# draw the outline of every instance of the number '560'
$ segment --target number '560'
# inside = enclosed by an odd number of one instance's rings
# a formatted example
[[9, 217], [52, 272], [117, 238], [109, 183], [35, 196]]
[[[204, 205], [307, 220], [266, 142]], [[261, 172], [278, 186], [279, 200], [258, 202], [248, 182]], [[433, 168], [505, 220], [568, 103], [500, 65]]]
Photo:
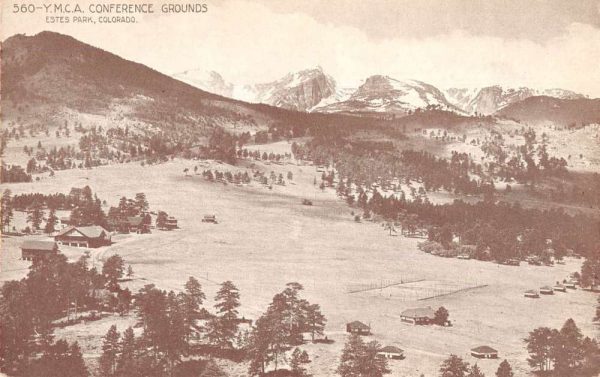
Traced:
[[13, 4], [13, 13], [34, 13], [36, 9], [35, 5], [33, 4]]

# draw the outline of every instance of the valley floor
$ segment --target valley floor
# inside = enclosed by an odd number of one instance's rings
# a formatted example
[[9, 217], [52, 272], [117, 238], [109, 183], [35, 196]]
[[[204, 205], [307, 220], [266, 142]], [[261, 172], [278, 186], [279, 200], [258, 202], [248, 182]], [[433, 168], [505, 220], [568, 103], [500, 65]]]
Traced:
[[[369, 222], [355, 223], [350, 209], [331, 190], [321, 191], [312, 181], [320, 175], [313, 166], [255, 164], [254, 169], [294, 174], [292, 183], [270, 189], [255, 182], [245, 187], [212, 183], [195, 174], [184, 175], [183, 169], [199, 165], [199, 172], [209, 167], [222, 171], [249, 168], [250, 162], [244, 160], [239, 168], [212, 162], [174, 160], [165, 164], [143, 167], [137, 164], [112, 165], [89, 170], [67, 170], [37, 182], [6, 185], [15, 194], [27, 192], [68, 193], [71, 187], [89, 186], [102, 199], [115, 206], [121, 196], [133, 197], [137, 192], [145, 192], [152, 210], [164, 210], [178, 219], [180, 229], [143, 235], [116, 235], [113, 246], [92, 250], [92, 261], [98, 265], [111, 254], [119, 254], [134, 268], [135, 278], [129, 287], [135, 291], [150, 282], [164, 289], [179, 290], [190, 275], [201, 281], [208, 297], [213, 297], [220, 282], [230, 279], [240, 288], [242, 303], [241, 314], [254, 320], [265, 310], [273, 295], [283, 289], [286, 283], [296, 281], [305, 286], [304, 298], [320, 305], [328, 321], [325, 335], [336, 342], [331, 345], [305, 345], [311, 357], [310, 372], [316, 376], [334, 376], [345, 340], [345, 323], [358, 320], [371, 325], [373, 333], [367, 340], [377, 340], [383, 345], [395, 345], [405, 350], [406, 360], [390, 361], [393, 376], [437, 376], [440, 363], [452, 353], [480, 366], [485, 375], [493, 376], [500, 361], [506, 358], [513, 366], [516, 376], [529, 376], [524, 339], [531, 330], [540, 326], [560, 327], [569, 318], [573, 318], [585, 335], [594, 337], [599, 333], [592, 323], [595, 312], [595, 294], [580, 290], [570, 291], [534, 300], [522, 297], [525, 290], [553, 284], [580, 269], [580, 260], [567, 260], [565, 265], [546, 267], [524, 265], [517, 267], [470, 260], [446, 259], [420, 252], [417, 248], [418, 239], [391, 236], [378, 224]], [[114, 321], [122, 332], [131, 320], [114, 318], [58, 330], [56, 335], [80, 340], [88, 360], [100, 355], [100, 338]], [[419, 306], [447, 307], [453, 327], [415, 326], [400, 322], [400, 311]], [[21, 278], [29, 263], [19, 260], [21, 238], [2, 239], [0, 281]], [[500, 360], [477, 360], [469, 355], [469, 349], [487, 344], [499, 350]], [[245, 376], [247, 365], [231, 365], [234, 376]], [[204, 214], [216, 214], [219, 224], [200, 222]], [[64, 248], [67, 255], [74, 258], [84, 251], [74, 248]], [[302, 198], [312, 199], [314, 206], [302, 206]], [[419, 282], [392, 285], [415, 280]]]

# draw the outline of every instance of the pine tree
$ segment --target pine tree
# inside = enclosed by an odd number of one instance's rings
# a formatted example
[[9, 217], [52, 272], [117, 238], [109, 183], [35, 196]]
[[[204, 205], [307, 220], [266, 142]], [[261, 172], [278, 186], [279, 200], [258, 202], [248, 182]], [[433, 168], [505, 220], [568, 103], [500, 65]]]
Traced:
[[505, 358], [505, 360], [501, 362], [496, 372], [496, 377], [514, 377], [514, 375], [511, 367], [507, 360]]
[[99, 361], [99, 366], [102, 376], [106, 377], [110, 377], [115, 376], [116, 369], [117, 365], [117, 357], [120, 351], [120, 347], [119, 342], [120, 335], [115, 325], [112, 325], [103, 339], [102, 351], [103, 351]]
[[337, 369], [337, 373], [342, 377], [350, 377], [365, 376], [380, 377], [387, 374], [391, 372], [387, 367], [387, 360], [377, 357], [377, 352], [381, 346], [376, 342], [371, 342], [366, 346], [358, 334], [351, 334], [348, 339], [345, 345], [340, 359], [340, 363]]
[[112, 291], [116, 291], [119, 287], [118, 280], [123, 277], [124, 269], [124, 262], [123, 258], [116, 254], [107, 259], [104, 263], [102, 270], [102, 274], [105, 278], [107, 282], [107, 288]]
[[309, 375], [306, 371], [305, 364], [311, 363], [309, 356], [306, 351], [304, 351], [296, 347], [292, 353], [290, 361], [290, 367], [295, 376], [302, 377], [308, 377]]
[[555, 342], [555, 349], [553, 353], [555, 360], [555, 370], [558, 374], [566, 376], [571, 374], [574, 369], [578, 368], [583, 360], [583, 349], [582, 344], [583, 340], [583, 336], [573, 319], [568, 319], [559, 332]]
[[53, 207], [50, 211], [44, 230], [44, 232], [48, 234], [52, 234], [55, 230], [55, 226], [57, 222], [58, 219], [56, 215], [56, 211]]
[[238, 288], [230, 281], [226, 281], [222, 283], [220, 288], [215, 297], [215, 307], [217, 311], [217, 315], [220, 316], [222, 334], [223, 338], [230, 342], [234, 339], [237, 329], [237, 325], [238, 313], [237, 309], [240, 305], [240, 297]]
[[10, 227], [10, 224], [13, 218], [13, 210], [11, 202], [11, 194], [12, 194], [10, 189], [5, 189], [0, 200], [0, 219], [3, 231]]
[[75, 342], [69, 347], [69, 354], [67, 358], [66, 367], [62, 372], [64, 376], [73, 377], [87, 377], [89, 374], [84, 362], [79, 344]]
[[136, 193], [135, 198], [135, 204], [137, 208], [137, 210], [141, 213], [147, 212], [149, 207], [148, 200], [147, 202], [146, 195], [143, 193]]
[[321, 312], [319, 304], [311, 304], [306, 307], [306, 319], [308, 330], [311, 334], [311, 338], [314, 342], [315, 338], [315, 335], [323, 335], [325, 327], [327, 321], [325, 317]]
[[38, 231], [43, 220], [43, 211], [41, 203], [37, 201], [35, 201], [32, 205], [32, 206], [28, 212], [27, 221], [29, 223], [31, 223], [33, 229]]
[[189, 277], [188, 281], [185, 284], [185, 291], [182, 295], [182, 302], [184, 313], [184, 319], [186, 330], [186, 338], [189, 342], [190, 335], [196, 330], [196, 321], [201, 318], [201, 309], [203, 302], [206, 298], [206, 297], [198, 280], [193, 277]]
[[556, 330], [553, 330], [547, 327], [541, 327], [533, 330], [525, 340], [526, 346], [529, 353], [528, 363], [532, 367], [537, 367], [539, 371], [544, 371], [550, 368], [555, 341], [557, 334]]
[[467, 372], [469, 371], [469, 367], [468, 363], [464, 362], [461, 358], [455, 355], [450, 355], [450, 357], [443, 362], [440, 368], [440, 377], [466, 377]]
[[124, 332], [120, 346], [120, 353], [117, 360], [117, 376], [128, 376], [133, 374], [135, 370], [136, 364], [136, 341], [133, 329], [132, 327], [128, 327]]

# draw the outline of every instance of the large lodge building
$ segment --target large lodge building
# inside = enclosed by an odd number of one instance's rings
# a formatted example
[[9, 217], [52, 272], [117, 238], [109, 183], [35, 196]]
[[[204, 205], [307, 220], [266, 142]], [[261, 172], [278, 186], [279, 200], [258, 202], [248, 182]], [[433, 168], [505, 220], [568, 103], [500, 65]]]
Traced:
[[78, 227], [70, 226], [59, 232], [55, 237], [55, 241], [62, 245], [69, 246], [93, 248], [110, 245], [111, 243], [111, 234], [101, 226], [88, 226]]

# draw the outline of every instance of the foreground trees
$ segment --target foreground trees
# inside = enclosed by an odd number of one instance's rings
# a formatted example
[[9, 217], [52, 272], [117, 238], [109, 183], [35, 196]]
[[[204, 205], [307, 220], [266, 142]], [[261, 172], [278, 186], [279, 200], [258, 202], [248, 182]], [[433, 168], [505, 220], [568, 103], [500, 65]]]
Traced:
[[391, 372], [388, 368], [386, 359], [377, 357], [377, 353], [381, 346], [375, 341], [365, 344], [359, 335], [353, 334], [349, 336], [340, 358], [340, 363], [337, 369], [337, 373], [342, 377], [381, 377]]
[[[248, 349], [248, 356], [250, 360], [249, 374], [254, 376], [264, 374], [271, 364], [277, 371], [281, 360], [286, 360], [287, 353], [295, 346], [300, 345], [304, 342], [303, 333], [310, 333], [312, 338], [316, 334], [322, 334], [326, 320], [320, 311], [318, 305], [310, 304], [307, 300], [300, 298], [300, 293], [303, 289], [302, 285], [295, 283], [289, 283], [283, 291], [275, 295], [266, 312], [258, 319], [250, 337]], [[308, 355], [296, 348], [292, 355], [295, 367], [300, 372], [304, 373], [302, 365], [309, 362]]]
[[16, 374], [21, 374], [30, 367], [39, 352], [48, 352], [47, 359], [58, 353], [65, 354], [57, 349], [50, 349], [53, 343], [53, 321], [68, 318], [69, 311], [73, 309], [73, 302], [75, 311], [98, 309], [99, 303], [93, 292], [103, 287], [103, 280], [94, 269], [89, 269], [84, 258], [75, 263], [69, 263], [64, 255], [60, 254], [33, 263], [27, 277], [19, 281], [10, 281], [3, 284], [0, 290], [0, 322], [2, 326], [0, 333], [0, 370]]
[[570, 376], [575, 374], [596, 373], [600, 372], [600, 349], [596, 341], [586, 337], [584, 338], [578, 327], [572, 319], [568, 319], [560, 330], [541, 327], [533, 330], [525, 340], [526, 345], [530, 356], [528, 359], [530, 366], [540, 371], [549, 371], [553, 370], [555, 375], [560, 376]]

